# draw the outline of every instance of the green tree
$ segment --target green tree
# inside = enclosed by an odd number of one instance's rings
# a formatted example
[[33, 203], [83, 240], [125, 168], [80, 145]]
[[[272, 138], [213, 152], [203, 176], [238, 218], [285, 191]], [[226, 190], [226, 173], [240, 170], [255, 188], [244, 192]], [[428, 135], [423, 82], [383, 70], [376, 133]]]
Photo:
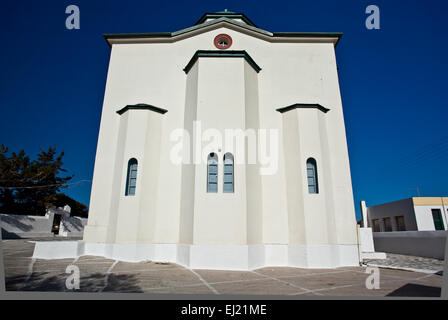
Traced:
[[71, 180], [74, 175], [63, 177], [59, 176], [67, 171], [62, 168], [64, 152], [57, 153], [55, 147], [49, 147], [47, 151], [41, 149], [35, 160], [31, 160], [22, 149], [19, 153], [12, 152], [8, 157], [8, 148], [1, 144], [0, 149], [0, 212], [5, 213], [25, 214], [44, 215], [47, 208], [57, 201], [57, 195], [59, 191], [67, 187], [67, 182]]

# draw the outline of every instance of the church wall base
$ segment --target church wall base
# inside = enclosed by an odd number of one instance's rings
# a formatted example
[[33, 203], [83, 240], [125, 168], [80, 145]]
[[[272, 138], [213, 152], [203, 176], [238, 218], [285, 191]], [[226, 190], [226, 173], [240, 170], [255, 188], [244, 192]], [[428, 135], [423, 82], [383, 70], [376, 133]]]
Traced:
[[97, 243], [86, 243], [82, 241], [47, 241], [45, 242], [36, 242], [33, 257], [37, 259], [56, 259], [75, 258], [85, 255], [101, 256], [110, 259], [127, 262], [154, 261], [176, 263], [191, 269], [231, 270], [252, 270], [263, 267], [272, 266], [286, 266], [302, 268], [333, 268], [347, 266], [359, 266], [358, 245], [292, 245], [270, 244], [248, 245], [196, 245], [174, 244], [119, 244]]

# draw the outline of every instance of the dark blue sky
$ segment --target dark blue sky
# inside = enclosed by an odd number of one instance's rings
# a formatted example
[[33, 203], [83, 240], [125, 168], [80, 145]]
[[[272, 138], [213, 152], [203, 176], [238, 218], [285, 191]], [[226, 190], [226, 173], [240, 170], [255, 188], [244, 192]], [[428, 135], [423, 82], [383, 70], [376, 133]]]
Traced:
[[[448, 157], [447, 106], [446, 93], [448, 70], [448, 50], [446, 27], [448, 1], [400, 1], [396, 0], [344, 1], [317, 0], [311, 1], [197, 1], [155, 2], [138, 0], [116, 1], [109, 0], [31, 1], [2, 0], [0, 12], [1, 49], [0, 54], [0, 104], [1, 110], [0, 141], [14, 151], [23, 149], [32, 156], [38, 153], [40, 147], [47, 148], [50, 144], [65, 152], [65, 168], [74, 175], [74, 181], [92, 178], [99, 125], [110, 50], [102, 37], [103, 33], [159, 32], [179, 30], [192, 25], [205, 13], [220, 11], [226, 8], [231, 11], [244, 13], [261, 28], [271, 31], [313, 32], [318, 31], [345, 32], [336, 50], [351, 165], [355, 204], [359, 216], [359, 200], [364, 199], [370, 205], [417, 195], [417, 187], [421, 196], [447, 196], [448, 171], [446, 165]], [[381, 30], [367, 30], [365, 26], [365, 8], [371, 4], [378, 5], [381, 13]], [[72, 4], [79, 6], [81, 13], [81, 30], [67, 30], [65, 8]], [[90, 194], [90, 183], [81, 183], [66, 190], [67, 194], [88, 205]]]

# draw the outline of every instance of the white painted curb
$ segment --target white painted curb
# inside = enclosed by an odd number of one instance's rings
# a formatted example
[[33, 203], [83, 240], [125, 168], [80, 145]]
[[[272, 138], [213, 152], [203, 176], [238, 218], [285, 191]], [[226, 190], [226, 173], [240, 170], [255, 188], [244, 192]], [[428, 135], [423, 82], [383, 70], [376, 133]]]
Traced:
[[83, 241], [36, 241], [33, 257], [35, 259], [53, 259], [76, 258], [85, 255], [101, 256], [107, 258], [120, 261], [131, 262], [151, 261], [176, 263], [192, 269], [231, 270], [251, 270], [268, 266], [288, 266], [304, 268], [333, 268], [345, 266], [359, 266], [357, 245], [330, 245], [310, 246], [288, 245], [241, 245], [237, 246], [213, 245], [154, 244], [121, 244], [87, 243]]

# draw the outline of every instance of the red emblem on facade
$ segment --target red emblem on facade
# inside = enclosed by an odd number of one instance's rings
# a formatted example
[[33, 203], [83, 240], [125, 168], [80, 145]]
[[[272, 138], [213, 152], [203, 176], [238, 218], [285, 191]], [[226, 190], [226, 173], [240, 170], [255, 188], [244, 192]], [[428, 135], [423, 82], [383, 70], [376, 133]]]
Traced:
[[216, 36], [214, 40], [214, 45], [219, 49], [228, 49], [232, 44], [232, 39], [229, 35], [225, 34], [220, 34]]

